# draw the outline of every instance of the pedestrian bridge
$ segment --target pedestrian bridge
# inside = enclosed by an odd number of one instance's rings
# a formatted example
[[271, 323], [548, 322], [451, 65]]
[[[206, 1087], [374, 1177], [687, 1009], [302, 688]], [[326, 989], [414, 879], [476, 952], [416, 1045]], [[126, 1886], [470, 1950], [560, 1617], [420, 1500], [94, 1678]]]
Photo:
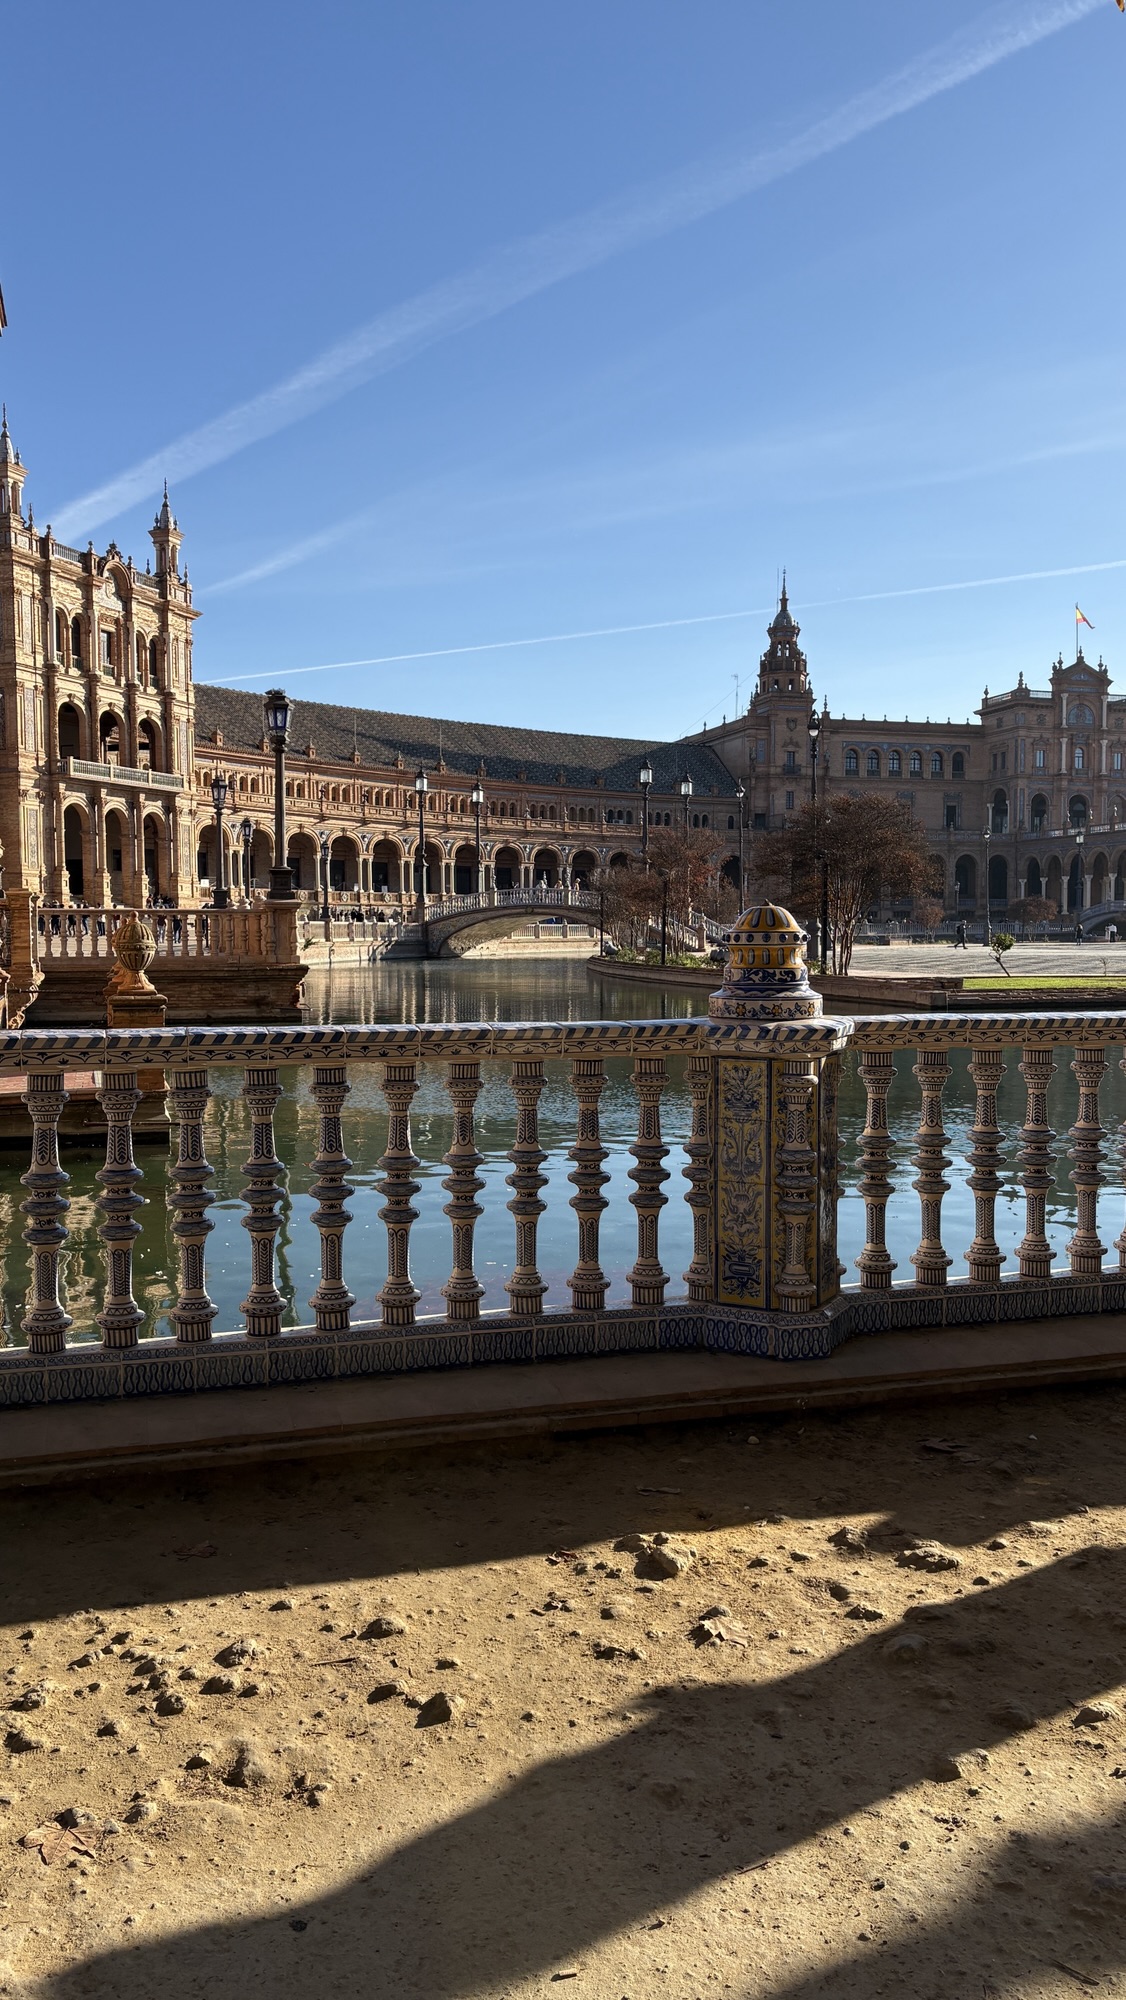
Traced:
[[526, 924], [542, 919], [574, 923], [585, 927], [598, 918], [600, 900], [598, 894], [573, 887], [493, 890], [444, 898], [427, 904], [424, 936], [428, 957], [456, 956], [487, 939], [511, 934]]

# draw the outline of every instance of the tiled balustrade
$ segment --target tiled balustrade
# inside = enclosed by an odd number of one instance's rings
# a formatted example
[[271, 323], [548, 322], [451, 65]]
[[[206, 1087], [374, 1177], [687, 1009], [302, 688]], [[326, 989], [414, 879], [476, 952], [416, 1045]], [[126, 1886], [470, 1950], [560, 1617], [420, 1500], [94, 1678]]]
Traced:
[[[0, 1072], [23, 1076], [32, 1140], [23, 1211], [34, 1276], [21, 1327], [26, 1344], [0, 1352], [0, 1404], [225, 1387], [591, 1353], [701, 1346], [801, 1360], [825, 1355], [854, 1333], [1126, 1308], [1126, 1223], [1108, 1271], [1095, 1217], [1109, 1140], [1099, 1121], [1099, 1090], [1109, 1062], [1126, 1048], [1126, 1014], [1011, 1016], [613, 1023], [39, 1032], [0, 1034]], [[106, 1275], [98, 1343], [70, 1342], [60, 1260], [67, 1238], [67, 1179], [57, 1148], [67, 1069], [97, 1071], [107, 1139], [98, 1205]], [[144, 1073], [164, 1068], [176, 1143], [169, 1203], [180, 1257], [173, 1340], [140, 1340], [131, 1266], [143, 1177], [133, 1155], [132, 1128]], [[249, 1259], [242, 1329], [218, 1332], [207, 1284], [210, 1182], [204, 1135], [213, 1072], [240, 1069], [252, 1136], [244, 1173]], [[282, 1068], [311, 1068], [319, 1141], [310, 1188], [322, 1253], [309, 1326], [282, 1332], [290, 1303], [279, 1288], [276, 1249], [287, 1170], [274, 1141]], [[374, 1319], [360, 1316], [347, 1280], [349, 1072], [356, 1063], [378, 1064], [388, 1117], [378, 1214], [386, 1229], [387, 1268]], [[451, 1257], [442, 1319], [419, 1319], [409, 1251], [420, 1189], [410, 1125], [421, 1065], [440, 1065], [453, 1114], [453, 1139], [444, 1160]], [[473, 1248], [483, 1183], [474, 1120], [483, 1064], [505, 1065], [517, 1118], [508, 1183], [514, 1254], [505, 1313], [483, 1313]], [[570, 1155], [576, 1237], [570, 1311], [546, 1311], [536, 1242], [546, 1180], [537, 1111], [549, 1060], [568, 1063], [576, 1117]], [[630, 1177], [637, 1232], [628, 1306], [607, 1310], [599, 1227], [607, 1202], [600, 1111], [608, 1058], [632, 1058], [638, 1117]], [[897, 1282], [884, 1228], [893, 1182], [887, 1103], [897, 1050], [914, 1049], [920, 1101], [914, 1161], [920, 1227], [911, 1280]], [[976, 1215], [966, 1278], [952, 1281], [941, 1221], [949, 1158], [942, 1105], [954, 1050], [967, 1060], [977, 1096], [969, 1160]], [[868, 1222], [856, 1280], [843, 1288], [836, 1248], [837, 1090], [842, 1053], [851, 1048], [867, 1097], [858, 1182]], [[661, 1258], [660, 1217], [672, 1194], [660, 1110], [671, 1057], [684, 1058], [693, 1108], [682, 1173], [693, 1224], [693, 1252], [679, 1300]], [[1002, 1144], [996, 1097], [1007, 1058], [1018, 1062], [1027, 1097], [1019, 1151], [1027, 1223], [1013, 1274], [1004, 1276], [994, 1225]], [[1076, 1113], [1066, 1143], [1078, 1215], [1065, 1272], [1053, 1274], [1044, 1218], [1057, 1142], [1046, 1121], [1046, 1095], [1060, 1049], [1072, 1051]]]

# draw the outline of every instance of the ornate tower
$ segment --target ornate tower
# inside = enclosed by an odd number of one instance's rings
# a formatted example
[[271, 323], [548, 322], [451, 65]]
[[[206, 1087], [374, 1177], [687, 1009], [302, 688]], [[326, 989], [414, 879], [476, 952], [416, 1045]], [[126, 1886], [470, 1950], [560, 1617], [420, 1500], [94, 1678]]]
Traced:
[[768, 629], [769, 646], [760, 658], [758, 694], [808, 694], [807, 659], [797, 644], [801, 629], [789, 610], [785, 576], [784, 571], [779, 608]]

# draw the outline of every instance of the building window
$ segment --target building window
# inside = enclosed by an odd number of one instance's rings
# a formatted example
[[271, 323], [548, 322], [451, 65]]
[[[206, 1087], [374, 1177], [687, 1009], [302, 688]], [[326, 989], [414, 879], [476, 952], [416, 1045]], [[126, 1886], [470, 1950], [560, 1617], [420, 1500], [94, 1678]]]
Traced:
[[956, 802], [946, 802], [944, 810], [944, 825], [947, 830], [956, 830], [958, 826], [958, 807]]
[[729, 815], [727, 823], [728, 831], [735, 830], [736, 824], [734, 815]]
[[931, 757], [931, 773], [932, 777], [940, 777], [943, 775], [944, 765], [942, 753], [934, 752]]
[[867, 776], [877, 778], [880, 774], [880, 757], [878, 751], [870, 749], [867, 755]]
[[1120, 751], [1114, 751], [1112, 757], [1112, 767], [1115, 772], [1121, 772], [1123, 768], [1123, 753]]
[[921, 753], [917, 751], [913, 751], [910, 755], [909, 766], [909, 774], [912, 776], [922, 776], [922, 757]]
[[1085, 751], [1083, 745], [1076, 745], [1074, 752], [1074, 768], [1077, 772], [1083, 770], [1085, 765]]
[[952, 755], [951, 772], [954, 778], [962, 778], [965, 774], [965, 753], [957, 752]]
[[897, 751], [891, 751], [888, 755], [888, 774], [892, 776], [898, 776], [901, 774], [902, 762], [900, 753]]
[[795, 795], [793, 791], [787, 791], [785, 794], [785, 809], [789, 811], [793, 810], [795, 803]]
[[796, 752], [792, 749], [786, 749], [785, 756], [784, 768], [787, 773], [794, 773], [797, 767], [796, 762]]
[[112, 630], [103, 629], [102, 634], [102, 654], [103, 664], [108, 671], [112, 672], [115, 664], [114, 653], [114, 635]]
[[1034, 768], [1038, 770], [1042, 770], [1046, 768], [1046, 751], [1042, 748], [1037, 748], [1034, 752]]
[[846, 775], [857, 775], [859, 770], [858, 754], [855, 749], [846, 750], [844, 767]]

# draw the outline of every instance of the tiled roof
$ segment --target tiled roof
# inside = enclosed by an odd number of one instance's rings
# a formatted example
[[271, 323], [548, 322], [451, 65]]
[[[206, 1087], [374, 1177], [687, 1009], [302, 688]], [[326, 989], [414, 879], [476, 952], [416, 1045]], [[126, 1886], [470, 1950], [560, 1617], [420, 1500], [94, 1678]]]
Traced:
[[[410, 716], [296, 699], [292, 705], [288, 756], [301, 756], [311, 741], [318, 761], [350, 765], [358, 747], [361, 769], [393, 769], [400, 755], [411, 774], [421, 765], [433, 774], [442, 756], [447, 771], [473, 778], [483, 763], [487, 780], [590, 787], [599, 779], [604, 789], [636, 793], [640, 763], [647, 754], [654, 770], [654, 794], [674, 795], [686, 768], [698, 795], [733, 796], [736, 782], [713, 749], [697, 743], [666, 743]], [[226, 749], [261, 749], [263, 724], [261, 696], [198, 682], [195, 687], [196, 741], [206, 746], [218, 726]]]

